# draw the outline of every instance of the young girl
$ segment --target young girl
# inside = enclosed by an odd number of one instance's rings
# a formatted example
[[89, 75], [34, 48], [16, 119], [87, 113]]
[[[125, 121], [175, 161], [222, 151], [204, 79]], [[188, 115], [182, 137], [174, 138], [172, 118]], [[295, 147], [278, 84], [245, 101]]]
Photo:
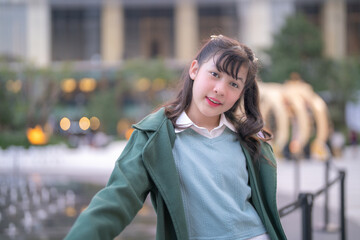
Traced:
[[113, 239], [128, 225], [142, 206], [149, 192], [157, 215], [157, 239], [182, 240], [190, 239], [195, 240], [286, 239], [277, 210], [276, 199], [276, 164], [271, 147], [266, 142], [272, 136], [263, 129], [263, 121], [259, 109], [259, 94], [255, 77], [257, 70], [257, 59], [248, 47], [230, 38], [220, 35], [213, 36], [200, 50], [183, 79], [183, 86], [175, 99], [133, 126], [135, 130], [118, 160], [106, 187], [95, 195], [88, 207], [79, 217], [68, 235], [66, 239]]

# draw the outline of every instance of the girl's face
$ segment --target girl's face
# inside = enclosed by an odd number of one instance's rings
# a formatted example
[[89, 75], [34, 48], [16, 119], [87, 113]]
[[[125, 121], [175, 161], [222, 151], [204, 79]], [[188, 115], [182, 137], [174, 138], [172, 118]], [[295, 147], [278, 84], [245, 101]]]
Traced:
[[189, 70], [190, 77], [194, 80], [192, 92], [193, 94], [192, 98], [187, 114], [192, 121], [197, 125], [211, 130], [219, 125], [220, 114], [229, 110], [240, 97], [245, 83], [248, 71], [248, 67], [244, 64], [241, 67], [236, 80], [224, 72], [219, 72], [215, 64], [216, 60], [216, 56], [204, 62], [200, 67], [196, 59], [193, 61]]

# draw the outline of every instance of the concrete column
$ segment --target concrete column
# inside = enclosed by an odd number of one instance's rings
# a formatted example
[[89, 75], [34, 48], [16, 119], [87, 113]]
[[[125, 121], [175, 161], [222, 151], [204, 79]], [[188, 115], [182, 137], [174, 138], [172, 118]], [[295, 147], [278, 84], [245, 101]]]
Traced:
[[329, 57], [335, 59], [340, 59], [345, 57], [346, 51], [346, 0], [325, 0], [323, 7], [323, 37], [325, 45], [324, 54]]
[[272, 29], [273, 27], [271, 1], [269, 0], [259, 0], [255, 1], [249, 0], [243, 0], [238, 2], [238, 14], [240, 14], [240, 24], [239, 39], [244, 43], [252, 48], [256, 51], [269, 47], [272, 43]]
[[27, 48], [27, 60], [39, 66], [45, 66], [51, 63], [50, 54], [51, 36], [50, 29], [50, 12], [48, 0], [37, 0], [33, 1], [29, 1], [27, 9]]
[[198, 13], [196, 3], [191, 0], [178, 0], [175, 9], [175, 56], [177, 60], [184, 62], [191, 60], [195, 55], [199, 45]]
[[124, 40], [125, 42], [124, 33], [124, 9], [121, 1], [115, 0], [105, 0], [102, 10], [101, 27], [101, 50], [103, 62], [106, 64], [111, 65], [118, 63], [123, 58], [124, 48]]

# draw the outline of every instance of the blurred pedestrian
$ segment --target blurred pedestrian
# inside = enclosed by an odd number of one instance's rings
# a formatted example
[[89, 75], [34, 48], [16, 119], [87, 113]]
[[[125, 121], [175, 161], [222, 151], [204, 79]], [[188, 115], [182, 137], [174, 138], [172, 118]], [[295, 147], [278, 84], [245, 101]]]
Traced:
[[[234, 40], [220, 35], [211, 37], [200, 50], [183, 76], [183, 85], [175, 99], [133, 126], [135, 130], [118, 160], [106, 187], [96, 194], [85, 211], [81, 213], [66, 239], [113, 239], [128, 225], [142, 206], [149, 192], [157, 215], [157, 239], [185, 240], [190, 239], [221, 239], [225, 240], [246, 239], [286, 239], [277, 210], [276, 199], [276, 163], [272, 149], [267, 142], [272, 135], [263, 129], [264, 124], [259, 108], [259, 92], [255, 78], [259, 62], [250, 48]], [[239, 116], [242, 102], [243, 115]]]

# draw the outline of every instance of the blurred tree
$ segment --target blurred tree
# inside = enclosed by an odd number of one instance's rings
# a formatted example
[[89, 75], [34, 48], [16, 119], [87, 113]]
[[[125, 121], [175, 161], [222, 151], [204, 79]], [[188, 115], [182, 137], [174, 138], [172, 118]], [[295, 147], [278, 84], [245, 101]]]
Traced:
[[12, 108], [13, 101], [11, 101], [13, 97], [14, 97], [12, 92], [8, 91], [9, 85], [8, 81], [12, 79], [15, 79], [15, 73], [8, 68], [6, 64], [1, 64], [0, 73], [0, 130], [4, 130], [11, 127], [12, 125], [12, 121], [14, 113], [14, 108]]
[[313, 65], [303, 63], [318, 62], [322, 57], [322, 53], [323, 45], [320, 31], [306, 19], [306, 17], [300, 14], [296, 14], [287, 18], [286, 24], [285, 24], [278, 34], [275, 35], [273, 44], [270, 49], [264, 51], [271, 57], [271, 64], [265, 67], [264, 71], [261, 72], [261, 76], [264, 81], [273, 82], [283, 82], [290, 77], [291, 72], [297, 72], [307, 81], [309, 75], [318, 69], [307, 69]]
[[331, 97], [327, 100], [329, 108], [330, 116], [334, 124], [335, 128], [339, 130], [346, 131], [345, 120], [345, 106], [348, 101], [353, 101], [357, 99], [358, 92], [360, 89], [360, 57], [356, 58], [349, 58], [339, 61], [329, 61], [325, 64], [323, 68], [324, 76], [320, 90], [327, 91]]
[[26, 112], [26, 126], [33, 127], [38, 124], [44, 126], [47, 121], [50, 114], [58, 99], [60, 91], [60, 82], [61, 78], [57, 77], [55, 72], [49, 69], [36, 69], [32, 67], [27, 67], [23, 74], [24, 81], [23, 98], [25, 104]]
[[148, 60], [137, 59], [127, 61], [119, 70], [117, 75], [115, 81], [108, 83], [108, 87], [103, 88], [96, 92], [91, 96], [87, 105], [87, 110], [90, 115], [98, 116], [102, 124], [102, 129], [109, 134], [115, 135], [117, 124], [120, 119], [127, 119], [133, 123], [139, 120], [154, 109], [157, 106], [170, 98], [169, 87], [178, 77], [178, 73], [170, 67], [166, 66], [164, 61], [159, 59]]
[[65, 64], [57, 69], [50, 68], [40, 69], [20, 61], [16, 63], [10, 63], [6, 61], [0, 61], [0, 130], [5, 130], [0, 132], [0, 145], [3, 146], [11, 144], [16, 145], [27, 145], [26, 141], [26, 129], [38, 125], [43, 127], [48, 121], [50, 116], [53, 114], [54, 108], [59, 98], [60, 86], [60, 80], [70, 74], [70, 70], [69, 66]]

